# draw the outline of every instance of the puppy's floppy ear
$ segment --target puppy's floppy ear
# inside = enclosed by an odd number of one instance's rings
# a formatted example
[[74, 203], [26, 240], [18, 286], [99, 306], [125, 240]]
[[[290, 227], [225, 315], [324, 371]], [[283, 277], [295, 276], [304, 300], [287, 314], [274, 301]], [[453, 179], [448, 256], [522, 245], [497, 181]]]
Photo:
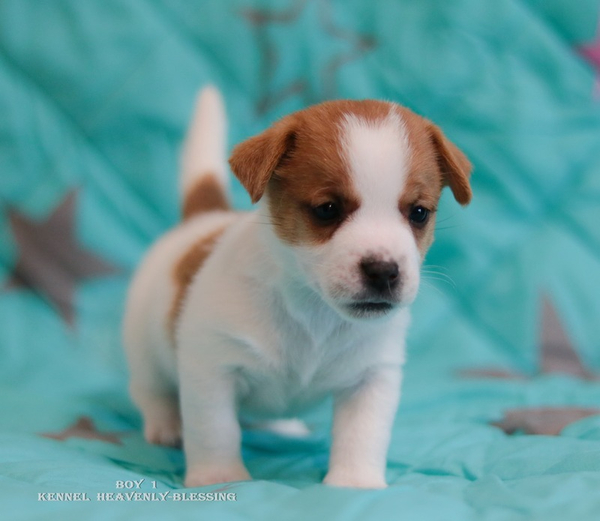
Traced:
[[262, 133], [247, 140], [236, 146], [233, 151], [229, 163], [233, 172], [248, 192], [253, 203], [260, 200], [273, 173], [284, 157], [292, 151], [295, 139], [295, 120], [293, 115], [284, 118]]
[[472, 169], [472, 165], [464, 153], [445, 136], [439, 127], [430, 122], [429, 129], [433, 145], [436, 149], [438, 156], [437, 158], [443, 177], [444, 186], [450, 187], [457, 202], [464, 206], [472, 200], [472, 191], [470, 185], [469, 179]]

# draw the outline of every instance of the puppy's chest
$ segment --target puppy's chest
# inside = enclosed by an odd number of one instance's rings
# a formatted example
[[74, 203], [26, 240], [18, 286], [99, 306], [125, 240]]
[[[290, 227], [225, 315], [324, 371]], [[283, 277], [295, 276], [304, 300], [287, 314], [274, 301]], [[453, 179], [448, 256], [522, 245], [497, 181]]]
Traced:
[[333, 390], [351, 385], [361, 376], [363, 367], [356, 339], [345, 331], [333, 331], [329, 334], [318, 336], [300, 328], [291, 328], [279, 334], [271, 337], [272, 345], [268, 346], [270, 352], [275, 354], [270, 364], [259, 368], [245, 369], [242, 374], [245, 390], [242, 406], [251, 411], [278, 414], [288, 412], [292, 413], [320, 399]]

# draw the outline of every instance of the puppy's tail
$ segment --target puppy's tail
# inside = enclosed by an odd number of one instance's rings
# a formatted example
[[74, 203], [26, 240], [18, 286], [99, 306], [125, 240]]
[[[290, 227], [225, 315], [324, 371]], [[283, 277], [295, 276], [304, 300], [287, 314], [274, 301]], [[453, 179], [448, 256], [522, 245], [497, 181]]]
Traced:
[[226, 155], [227, 121], [223, 101], [219, 91], [213, 86], [203, 87], [198, 96], [194, 112], [183, 147], [181, 162], [181, 171], [182, 212], [184, 220], [203, 212], [230, 209], [227, 195], [228, 189], [228, 181]]

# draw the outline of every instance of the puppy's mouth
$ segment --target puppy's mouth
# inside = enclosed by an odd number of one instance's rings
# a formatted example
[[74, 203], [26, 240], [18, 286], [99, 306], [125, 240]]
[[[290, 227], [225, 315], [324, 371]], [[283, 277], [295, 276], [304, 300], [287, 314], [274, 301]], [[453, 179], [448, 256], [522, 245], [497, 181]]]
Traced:
[[347, 307], [351, 314], [358, 318], [363, 318], [381, 316], [386, 314], [393, 310], [394, 306], [392, 303], [384, 301], [356, 301], [348, 304]]

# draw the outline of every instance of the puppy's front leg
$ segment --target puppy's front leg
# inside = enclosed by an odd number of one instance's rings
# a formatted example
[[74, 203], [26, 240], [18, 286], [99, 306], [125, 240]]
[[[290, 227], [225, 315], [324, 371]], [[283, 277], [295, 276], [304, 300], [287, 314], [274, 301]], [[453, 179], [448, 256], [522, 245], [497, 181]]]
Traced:
[[210, 375], [207, 370], [200, 373], [193, 371], [186, 371], [182, 374], [180, 392], [183, 426], [183, 438], [187, 469], [185, 481], [185, 487], [195, 487], [227, 482], [250, 480], [250, 476], [242, 461], [241, 454], [241, 431], [237, 416], [234, 374], [216, 368]]
[[401, 368], [397, 366], [386, 366], [372, 370], [358, 387], [338, 393], [335, 397], [335, 406], [333, 428], [333, 436], [329, 469], [323, 483], [335, 486], [361, 488], [386, 488], [385, 474], [388, 449], [392, 427], [400, 396]]

